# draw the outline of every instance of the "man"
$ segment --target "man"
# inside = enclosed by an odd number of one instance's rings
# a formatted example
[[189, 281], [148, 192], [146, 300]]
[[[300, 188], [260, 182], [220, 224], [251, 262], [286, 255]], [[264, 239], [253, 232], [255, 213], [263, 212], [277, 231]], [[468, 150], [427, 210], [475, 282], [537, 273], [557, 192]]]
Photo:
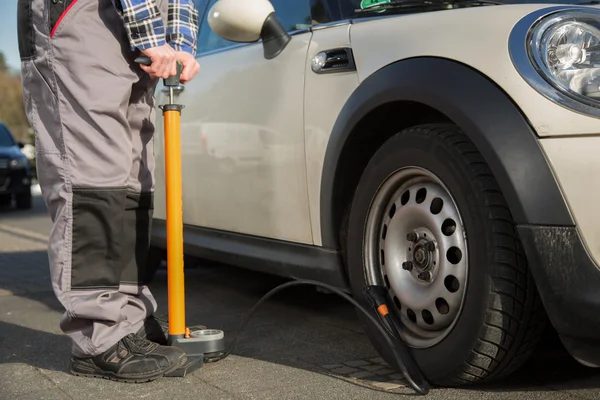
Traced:
[[[167, 326], [153, 317], [158, 305], [145, 284], [145, 263], [152, 212], [154, 180], [153, 135], [156, 115], [153, 94], [158, 80], [175, 74], [177, 60], [183, 63], [182, 83], [187, 82], [199, 72], [199, 66], [195, 59], [198, 14], [191, 0], [18, 0], [18, 28], [25, 106], [29, 121], [36, 134], [37, 171], [40, 184], [53, 223], [48, 251], [53, 290], [66, 311], [60, 322], [61, 329], [72, 339], [70, 371], [77, 375], [138, 382], [153, 380], [175, 369], [186, 360], [185, 354], [177, 348], [166, 346]], [[151, 67], [137, 65], [134, 60], [141, 54], [149, 56], [153, 62]]]

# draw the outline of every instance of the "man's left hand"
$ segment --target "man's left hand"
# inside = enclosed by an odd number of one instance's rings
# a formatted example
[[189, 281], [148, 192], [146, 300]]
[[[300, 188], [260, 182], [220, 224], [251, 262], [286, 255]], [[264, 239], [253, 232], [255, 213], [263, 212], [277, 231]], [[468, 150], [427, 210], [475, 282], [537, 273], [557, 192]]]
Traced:
[[182, 51], [176, 51], [176, 60], [182, 63], [183, 69], [180, 79], [181, 83], [186, 83], [192, 80], [196, 76], [200, 69], [200, 65], [196, 60], [194, 56], [189, 53]]

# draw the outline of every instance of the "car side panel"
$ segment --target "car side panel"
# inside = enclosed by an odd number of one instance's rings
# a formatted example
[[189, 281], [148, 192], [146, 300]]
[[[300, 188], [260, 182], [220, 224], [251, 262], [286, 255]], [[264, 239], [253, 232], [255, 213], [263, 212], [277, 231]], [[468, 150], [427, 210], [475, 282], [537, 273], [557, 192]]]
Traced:
[[[286, 50], [273, 60], [265, 60], [262, 43], [241, 46], [197, 57], [202, 69], [198, 78], [188, 84], [176, 100], [185, 105], [181, 118], [184, 224], [281, 240], [313, 244], [308, 203], [303, 115], [304, 72], [311, 33], [294, 35]], [[158, 185], [156, 189], [156, 218], [165, 219], [164, 188]], [[157, 136], [157, 182], [164, 182], [162, 138]]]
[[[486, 75], [504, 90], [525, 114], [538, 135], [543, 136], [597, 134], [600, 130], [600, 123], [598, 119], [573, 112], [543, 97], [524, 80], [514, 67], [509, 52], [509, 36], [514, 25], [524, 16], [532, 11], [550, 7], [543, 4], [519, 4], [499, 6], [485, 6], [454, 10], [448, 10], [360, 21], [355, 21], [351, 34], [359, 75], [361, 82], [384, 66], [407, 58], [428, 56], [446, 58], [466, 64]], [[446, 79], [453, 79], [452, 75], [446, 75]], [[466, 86], [461, 89], [467, 91], [471, 88]]]
[[598, 160], [598, 152], [600, 148], [600, 137], [582, 137], [570, 137], [542, 139], [540, 143], [551, 164], [562, 190], [565, 194], [565, 200], [568, 204], [578, 228], [581, 232], [582, 241], [593, 258], [596, 264], [600, 265], [600, 227], [597, 208], [600, 203], [600, 186], [596, 183], [600, 174], [600, 160]]
[[349, 29], [351, 25], [345, 24], [315, 30], [308, 54], [306, 66], [305, 105], [305, 135], [308, 188], [314, 244], [320, 246], [322, 243], [320, 225], [320, 186], [325, 152], [330, 133], [342, 108], [352, 93], [358, 85], [358, 77], [356, 71], [335, 73], [319, 74], [312, 71], [311, 64], [313, 57], [322, 51], [344, 47], [350, 47]]
[[[338, 178], [342, 172], [339, 165], [345, 142], [358, 122], [372, 110], [386, 103], [401, 101], [417, 102], [438, 110], [459, 126], [472, 140], [488, 163], [501, 188], [516, 222], [522, 224], [573, 226], [573, 221], [551, 169], [533, 131], [520, 111], [498, 87], [483, 75], [467, 66], [450, 60], [430, 57], [421, 57], [397, 62], [386, 67], [372, 75], [359, 86], [341, 112], [331, 135], [325, 157], [321, 187], [321, 223], [324, 246], [331, 248], [336, 247], [338, 222], [333, 219]], [[453, 79], [446, 79], [445, 72], [452, 75]], [[469, 90], [460, 90], [469, 84]]]

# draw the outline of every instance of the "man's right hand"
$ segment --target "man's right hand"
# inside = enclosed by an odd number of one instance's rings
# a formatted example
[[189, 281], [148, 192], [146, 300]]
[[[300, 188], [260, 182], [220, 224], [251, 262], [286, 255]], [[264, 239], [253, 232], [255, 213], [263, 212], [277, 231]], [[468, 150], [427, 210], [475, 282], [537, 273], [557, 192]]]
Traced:
[[170, 45], [166, 44], [164, 45], [143, 50], [141, 53], [150, 58], [152, 62], [151, 66], [141, 65], [139, 66], [153, 78], [161, 78], [166, 79], [177, 74], [176, 52]]

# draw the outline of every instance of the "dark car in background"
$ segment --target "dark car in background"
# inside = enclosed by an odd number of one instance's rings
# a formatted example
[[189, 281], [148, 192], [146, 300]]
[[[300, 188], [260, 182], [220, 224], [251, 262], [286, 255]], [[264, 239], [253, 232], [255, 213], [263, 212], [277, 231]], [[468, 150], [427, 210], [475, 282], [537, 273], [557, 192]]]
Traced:
[[0, 122], [0, 207], [6, 207], [11, 205], [14, 197], [18, 209], [30, 209], [32, 204], [31, 181], [31, 166], [29, 161], [25, 155], [21, 150], [24, 146], [22, 142], [17, 142], [6, 125]]

